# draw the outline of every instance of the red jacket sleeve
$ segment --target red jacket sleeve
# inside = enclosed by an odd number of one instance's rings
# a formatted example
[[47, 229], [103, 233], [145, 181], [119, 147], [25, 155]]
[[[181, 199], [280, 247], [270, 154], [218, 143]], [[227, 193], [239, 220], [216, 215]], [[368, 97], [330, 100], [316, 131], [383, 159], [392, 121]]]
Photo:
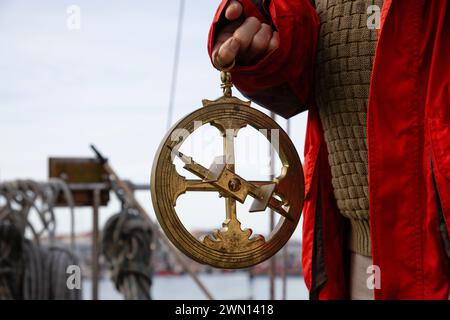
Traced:
[[[244, 8], [245, 16], [254, 16], [267, 23], [272, 24], [279, 33], [280, 39], [280, 47], [266, 56], [255, 65], [247, 66], [236, 66], [231, 72], [234, 85], [246, 96], [262, 106], [286, 118], [290, 117], [307, 109], [307, 105], [312, 101], [314, 68], [317, 40], [320, 23], [317, 13], [309, 0], [272, 0], [263, 13], [261, 9], [263, 0], [239, 0]], [[209, 33], [208, 50], [211, 58], [216, 35], [216, 31], [224, 21], [224, 10], [230, 0], [223, 0], [219, 6], [215, 16]]]

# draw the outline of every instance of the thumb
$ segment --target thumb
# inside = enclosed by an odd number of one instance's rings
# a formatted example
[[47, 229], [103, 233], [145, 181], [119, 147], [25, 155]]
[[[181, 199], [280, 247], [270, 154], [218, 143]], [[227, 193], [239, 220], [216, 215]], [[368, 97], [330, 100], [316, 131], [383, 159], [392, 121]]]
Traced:
[[241, 17], [241, 16], [243, 12], [243, 8], [242, 4], [235, 0], [232, 0], [229, 4], [225, 12], [225, 16], [228, 20], [232, 21], [236, 20]]

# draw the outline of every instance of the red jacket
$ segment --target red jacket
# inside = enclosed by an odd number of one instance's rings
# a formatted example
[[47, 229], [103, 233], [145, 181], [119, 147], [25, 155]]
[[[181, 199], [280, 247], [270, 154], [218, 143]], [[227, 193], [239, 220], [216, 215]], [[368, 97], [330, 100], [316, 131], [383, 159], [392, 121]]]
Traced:
[[[381, 270], [381, 288], [375, 291], [375, 299], [448, 299], [450, 282], [449, 248], [450, 212], [450, 2], [446, 0], [386, 0], [382, 12], [382, 22], [373, 69], [368, 108], [367, 132], [369, 153], [369, 198], [373, 261]], [[302, 262], [306, 282], [312, 298], [327, 299], [348, 299], [348, 260], [344, 244], [346, 221], [339, 213], [334, 198], [327, 150], [320, 121], [313, 97], [313, 72], [317, 39], [320, 23], [316, 12], [309, 0], [241, 0], [247, 16], [251, 15], [273, 24], [280, 34], [280, 47], [255, 65], [235, 68], [232, 73], [234, 83], [242, 93], [261, 105], [287, 118], [304, 110], [309, 110], [306, 139], [304, 168], [306, 188], [304, 213]], [[210, 31], [209, 49], [210, 55], [216, 31], [220, 26], [227, 0], [223, 0], [219, 8]]]

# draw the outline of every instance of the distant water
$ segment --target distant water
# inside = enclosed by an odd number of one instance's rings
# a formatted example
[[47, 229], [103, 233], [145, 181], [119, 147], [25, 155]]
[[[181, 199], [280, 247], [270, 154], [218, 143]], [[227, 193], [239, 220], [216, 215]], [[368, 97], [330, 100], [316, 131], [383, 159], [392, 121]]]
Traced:
[[[215, 299], [256, 299], [265, 300], [269, 298], [269, 278], [266, 276], [259, 276], [250, 281], [247, 273], [232, 273], [228, 274], [202, 274], [198, 276], [204, 284], [212, 293]], [[152, 295], [153, 299], [168, 300], [176, 300], [189, 299], [198, 300], [205, 299], [204, 295], [188, 275], [181, 275], [179, 276], [158, 276], [154, 277], [152, 289]], [[300, 300], [308, 299], [308, 292], [302, 277], [287, 277], [287, 299]], [[116, 290], [112, 282], [104, 278], [99, 285], [99, 298], [103, 300], [116, 300], [123, 298]], [[91, 299], [91, 282], [87, 280], [83, 282], [83, 299]], [[276, 299], [281, 299], [282, 291], [282, 282], [281, 278], [276, 278]]]

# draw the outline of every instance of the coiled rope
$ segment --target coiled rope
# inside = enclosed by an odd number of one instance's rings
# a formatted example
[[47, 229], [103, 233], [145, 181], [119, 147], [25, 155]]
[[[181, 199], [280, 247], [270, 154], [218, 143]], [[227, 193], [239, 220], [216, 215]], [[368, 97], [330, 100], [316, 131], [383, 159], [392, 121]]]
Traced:
[[126, 300], [151, 300], [150, 291], [152, 280], [151, 249], [153, 235], [151, 228], [142, 217], [132, 207], [124, 206], [122, 212], [110, 217], [105, 226], [102, 239], [102, 250], [107, 263], [111, 271], [111, 277], [118, 291], [121, 292]]
[[[67, 267], [71, 265], [79, 265], [72, 253], [61, 248], [41, 246], [40, 239], [43, 234], [47, 234], [52, 245], [54, 239], [56, 224], [54, 209], [56, 201], [61, 193], [65, 196], [66, 200], [70, 207], [71, 219], [74, 224], [73, 198], [66, 184], [61, 180], [52, 180], [48, 183], [40, 183], [30, 180], [18, 180], [0, 184], [0, 295], [0, 299], [15, 299], [38, 300], [46, 299], [64, 300], [68, 299], [72, 300], [81, 299], [81, 290], [68, 288], [67, 282], [68, 276]], [[32, 213], [36, 213], [41, 225], [39, 229], [29, 221]], [[25, 236], [27, 230], [31, 231], [34, 241], [27, 240]], [[71, 237], [71, 244], [73, 249], [74, 230], [72, 224]]]

